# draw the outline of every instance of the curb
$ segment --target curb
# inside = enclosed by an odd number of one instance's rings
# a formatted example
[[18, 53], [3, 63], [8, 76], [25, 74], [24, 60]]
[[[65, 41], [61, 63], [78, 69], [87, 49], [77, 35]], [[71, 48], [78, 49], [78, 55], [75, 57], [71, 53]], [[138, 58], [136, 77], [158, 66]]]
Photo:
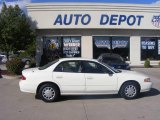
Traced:
[[2, 78], [9, 79], [16, 79], [20, 80], [21, 76], [21, 75], [14, 76], [2, 75]]

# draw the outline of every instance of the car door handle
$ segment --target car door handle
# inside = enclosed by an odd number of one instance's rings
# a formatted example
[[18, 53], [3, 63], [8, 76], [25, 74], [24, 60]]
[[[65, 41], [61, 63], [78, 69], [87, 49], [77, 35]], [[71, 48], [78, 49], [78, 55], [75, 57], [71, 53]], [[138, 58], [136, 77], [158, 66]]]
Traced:
[[89, 79], [93, 79], [93, 77], [89, 76], [85, 78]]
[[63, 76], [56, 76], [56, 78], [63, 78]]

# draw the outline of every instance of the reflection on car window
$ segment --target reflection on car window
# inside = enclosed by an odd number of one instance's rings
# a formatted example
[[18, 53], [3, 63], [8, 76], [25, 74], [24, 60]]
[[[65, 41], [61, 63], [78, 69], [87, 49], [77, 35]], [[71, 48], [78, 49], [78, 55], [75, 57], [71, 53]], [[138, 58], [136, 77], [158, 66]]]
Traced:
[[59, 61], [59, 59], [55, 60], [51, 62], [50, 62], [47, 64], [43, 66], [38, 68], [39, 70], [43, 70], [49, 67]]
[[67, 61], [60, 63], [55, 69], [54, 71], [59, 72], [73, 72], [74, 73], [81, 72], [81, 65], [79, 61]]
[[104, 57], [102, 61], [103, 62], [108, 64], [115, 63], [119, 63], [117, 64], [124, 63], [123, 59], [119, 57], [120, 58], [116, 57]]
[[83, 71], [86, 73], [111, 73], [111, 71], [107, 69], [107, 68], [102, 65], [95, 62], [84, 61], [83, 64]]
[[111, 70], [116, 73], [118, 73], [122, 72], [122, 71], [114, 68], [103, 62], [101, 62], [101, 63]]

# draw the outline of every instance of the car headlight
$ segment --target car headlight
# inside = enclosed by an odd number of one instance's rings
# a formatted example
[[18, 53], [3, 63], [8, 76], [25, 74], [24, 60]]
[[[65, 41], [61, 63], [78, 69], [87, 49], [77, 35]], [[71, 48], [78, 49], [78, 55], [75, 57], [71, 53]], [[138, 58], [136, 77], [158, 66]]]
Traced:
[[144, 82], [151, 82], [150, 78], [146, 78], [145, 77]]

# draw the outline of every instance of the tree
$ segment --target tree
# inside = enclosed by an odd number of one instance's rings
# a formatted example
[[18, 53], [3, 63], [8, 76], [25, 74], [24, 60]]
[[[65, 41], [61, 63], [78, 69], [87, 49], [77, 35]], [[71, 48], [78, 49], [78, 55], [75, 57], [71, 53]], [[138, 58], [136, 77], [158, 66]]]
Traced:
[[26, 16], [24, 12], [20, 9], [18, 5], [12, 6], [7, 7], [5, 3], [3, 3], [2, 9], [0, 15], [0, 48], [1, 50], [6, 52], [7, 54], [7, 59], [9, 55], [9, 52], [14, 51], [21, 50], [25, 50], [29, 47], [28, 46], [33, 44], [35, 40], [35, 34], [33, 30], [31, 28], [30, 23], [30, 19], [27, 17]]

